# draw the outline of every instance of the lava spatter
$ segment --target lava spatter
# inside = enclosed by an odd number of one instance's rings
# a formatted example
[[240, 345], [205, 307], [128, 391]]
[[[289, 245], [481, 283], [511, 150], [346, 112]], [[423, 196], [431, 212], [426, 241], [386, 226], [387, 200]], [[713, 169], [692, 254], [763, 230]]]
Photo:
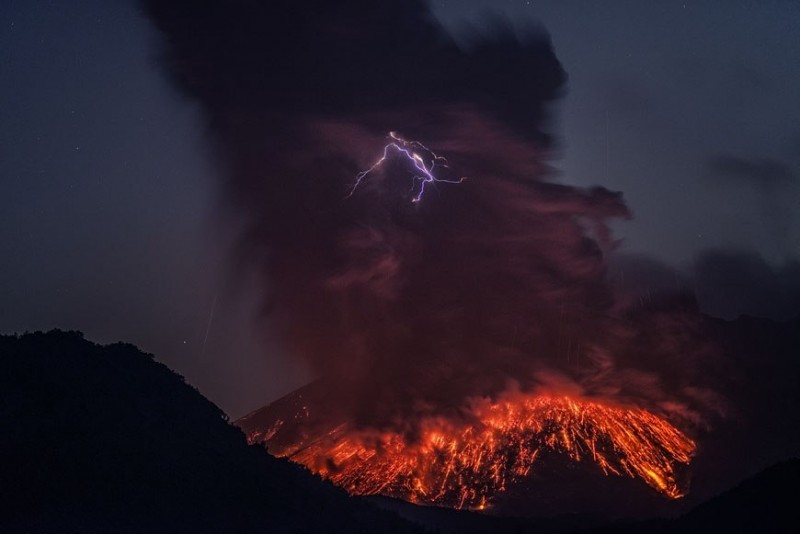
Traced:
[[493, 497], [524, 477], [535, 474], [537, 458], [544, 452], [557, 453], [574, 462], [591, 461], [604, 475], [637, 478], [665, 496], [674, 499], [685, 494], [675, 470], [691, 461], [696, 443], [665, 419], [640, 408], [619, 406], [572, 396], [520, 394], [507, 399], [475, 403], [465, 418], [451, 419], [432, 416], [419, 420], [419, 430], [413, 439], [394, 431], [361, 431], [344, 422], [326, 431], [287, 443], [279, 443], [273, 439], [275, 433], [249, 432], [250, 441], [264, 443], [272, 453], [303, 465], [351, 493], [362, 495], [381, 494], [414, 502], [462, 508], [483, 509], [491, 505]]

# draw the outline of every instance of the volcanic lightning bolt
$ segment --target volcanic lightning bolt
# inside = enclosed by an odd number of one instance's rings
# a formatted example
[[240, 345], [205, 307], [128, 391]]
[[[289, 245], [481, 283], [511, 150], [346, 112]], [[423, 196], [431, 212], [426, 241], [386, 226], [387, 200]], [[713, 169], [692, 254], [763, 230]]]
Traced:
[[389, 132], [388, 137], [391, 141], [385, 145], [381, 157], [369, 168], [356, 176], [356, 180], [346, 198], [350, 198], [369, 175], [384, 165], [389, 158], [391, 153], [395, 153], [410, 162], [419, 174], [415, 173], [412, 177], [411, 191], [412, 195], [412, 202], [416, 203], [421, 201], [425, 192], [426, 185], [436, 183], [461, 184], [467, 177], [462, 177], [456, 180], [438, 178], [434, 175], [434, 171], [437, 167], [448, 168], [447, 160], [443, 157], [438, 155], [421, 143], [416, 141], [409, 141], [402, 138], [394, 132]]

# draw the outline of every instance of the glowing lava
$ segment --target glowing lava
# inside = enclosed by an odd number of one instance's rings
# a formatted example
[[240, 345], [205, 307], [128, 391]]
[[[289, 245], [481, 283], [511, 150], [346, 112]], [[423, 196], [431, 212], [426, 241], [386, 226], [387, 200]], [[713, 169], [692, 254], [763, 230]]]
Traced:
[[676, 475], [676, 467], [690, 463], [696, 444], [667, 421], [643, 409], [614, 406], [574, 397], [518, 394], [513, 398], [473, 403], [467, 416], [455, 420], [432, 417], [422, 419], [413, 439], [396, 432], [354, 431], [346, 423], [322, 433], [284, 445], [273, 439], [283, 423], [279, 419], [269, 430], [249, 433], [248, 440], [266, 444], [272, 453], [298, 462], [354, 494], [381, 494], [414, 502], [481, 509], [491, 504], [492, 498], [517, 480], [535, 473], [536, 458], [546, 451], [562, 454], [572, 462], [591, 461], [603, 474], [638, 478], [667, 497], [678, 498], [684, 494]]

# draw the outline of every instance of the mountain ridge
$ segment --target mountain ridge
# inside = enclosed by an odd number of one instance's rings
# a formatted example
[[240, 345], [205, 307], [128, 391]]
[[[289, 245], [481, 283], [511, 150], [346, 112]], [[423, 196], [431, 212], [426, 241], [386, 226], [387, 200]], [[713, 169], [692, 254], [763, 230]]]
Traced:
[[347, 494], [299, 467], [248, 445], [240, 431], [229, 423], [224, 413], [172, 371], [132, 345], [119, 343], [102, 346], [89, 342], [78, 332], [53, 331], [0, 337], [0, 386], [4, 393], [0, 413], [14, 431], [0, 434], [0, 450], [4, 459], [0, 468], [0, 478], [10, 490], [1, 503], [0, 530], [41, 532], [110, 531], [173, 531], [177, 530], [258, 532], [373, 531], [416, 532], [415, 526]]
[[[194, 530], [204, 533], [231, 530], [243, 532], [419, 532], [426, 528], [442, 532], [655, 532], [745, 531], [794, 532], [800, 524], [796, 506], [800, 484], [800, 460], [793, 458], [756, 473], [677, 518], [602, 524], [603, 519], [576, 513], [549, 518], [516, 518], [424, 507], [378, 498], [351, 497], [297, 465], [268, 455], [261, 446], [248, 446], [241, 431], [230, 424], [223, 412], [172, 371], [128, 343], [101, 346], [86, 340], [77, 332], [52, 331], [0, 337], [0, 387], [4, 390], [0, 413], [13, 431], [0, 433], [0, 479], [9, 490], [1, 501], [0, 530], [38, 532], [112, 531], [123, 532]], [[771, 325], [757, 324], [769, 334], [774, 334]]]

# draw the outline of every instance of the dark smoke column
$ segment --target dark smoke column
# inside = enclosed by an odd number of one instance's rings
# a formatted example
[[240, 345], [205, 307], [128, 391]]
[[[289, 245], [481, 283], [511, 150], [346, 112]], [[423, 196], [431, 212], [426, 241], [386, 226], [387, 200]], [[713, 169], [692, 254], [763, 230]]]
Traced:
[[[532, 267], [520, 264], [515, 273], [499, 263], [509, 245], [495, 242], [502, 231], [510, 241], [531, 232], [550, 233], [551, 219], [568, 218], [602, 196], [603, 205], [585, 214], [589, 219], [626, 213], [618, 198], [603, 191], [587, 193], [537, 182], [545, 174], [542, 154], [550, 140], [542, 130], [546, 105], [560, 95], [565, 76], [544, 35], [534, 35], [524, 44], [507, 35], [494, 35], [467, 52], [460, 50], [434, 20], [425, 3], [412, 1], [366, 2], [198, 2], [144, 2], [148, 14], [165, 35], [164, 63], [177, 86], [205, 109], [211, 134], [226, 171], [223, 187], [232, 208], [250, 221], [241, 249], [263, 272], [271, 288], [265, 299], [282, 327], [288, 347], [322, 374], [334, 374], [346, 381], [387, 380], [376, 388], [384, 392], [413, 381], [422, 366], [429, 376], [435, 367], [448, 368], [450, 358], [477, 360], [466, 366], [483, 366], [467, 339], [457, 339], [478, 327], [492, 337], [497, 315], [494, 302], [508, 297], [508, 289], [495, 286], [494, 276], [503, 275], [509, 285]], [[432, 190], [422, 205], [411, 207], [401, 193], [407, 186], [403, 169], [346, 199], [357, 173], [374, 161], [392, 129], [440, 150], [460, 173], [471, 177], [460, 190]], [[519, 204], [537, 188], [541, 189], [532, 202], [557, 202], [555, 214], [531, 221], [532, 206], [507, 206], [508, 197]], [[577, 225], [569, 222], [568, 237], [591, 254]], [[515, 209], [526, 213], [527, 221], [509, 218]], [[514, 314], [518, 298], [509, 300], [507, 314]], [[559, 261], [536, 252], [540, 263]]]
[[[548, 107], [563, 93], [566, 77], [545, 34], [537, 29], [521, 41], [503, 29], [475, 39], [469, 50], [459, 48], [435, 21], [425, 3], [407, 0], [326, 2], [145, 0], [145, 10], [164, 35], [163, 63], [178, 88], [201, 106], [224, 172], [221, 187], [231, 210], [248, 221], [239, 250], [263, 275], [269, 287], [263, 301], [289, 352], [309, 363], [320, 379], [313, 408], [301, 427], [282, 431], [286, 440], [330, 428], [331, 421], [344, 421], [353, 432], [399, 435], [408, 443], [420, 443], [426, 422], [445, 420], [453, 428], [473, 425], [479, 404], [537, 392], [636, 406], [690, 421], [702, 409], [701, 394], [684, 395], [694, 378], [689, 360], [699, 347], [692, 319], [670, 314], [641, 320], [623, 314], [607, 281], [606, 258], [614, 245], [607, 221], [630, 216], [620, 194], [601, 188], [581, 189], [555, 183], [549, 167]], [[444, 156], [457, 184], [430, 184], [418, 203], [407, 160], [389, 160], [354, 190], [355, 179], [382, 155], [389, 133], [425, 144], [419, 154]], [[685, 360], [677, 367], [669, 359], [678, 352]], [[692, 449], [680, 436], [680, 451]], [[666, 484], [652, 475], [654, 487]], [[558, 399], [553, 406], [573, 406]]]

